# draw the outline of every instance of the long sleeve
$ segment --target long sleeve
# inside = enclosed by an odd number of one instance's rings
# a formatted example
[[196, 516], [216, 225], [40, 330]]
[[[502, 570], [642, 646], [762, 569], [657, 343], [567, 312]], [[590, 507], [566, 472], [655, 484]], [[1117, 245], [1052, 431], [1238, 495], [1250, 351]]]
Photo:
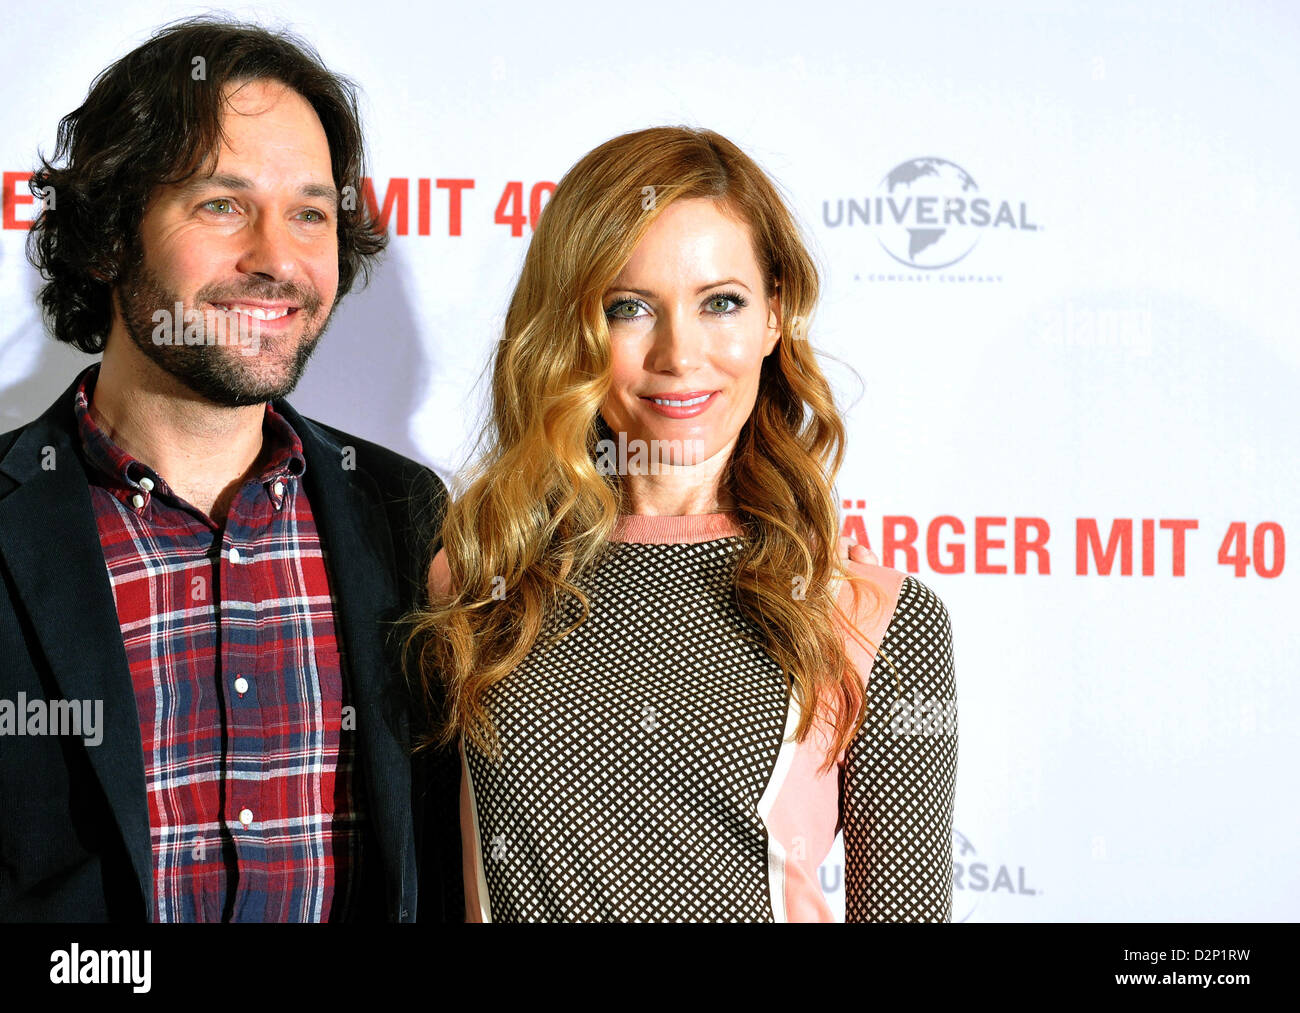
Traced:
[[846, 921], [951, 921], [952, 888], [952, 822], [957, 752], [957, 717], [950, 621], [945, 605], [927, 586], [909, 575], [902, 583], [897, 604], [868, 680], [869, 715], [845, 755], [841, 796], [845, 857]]

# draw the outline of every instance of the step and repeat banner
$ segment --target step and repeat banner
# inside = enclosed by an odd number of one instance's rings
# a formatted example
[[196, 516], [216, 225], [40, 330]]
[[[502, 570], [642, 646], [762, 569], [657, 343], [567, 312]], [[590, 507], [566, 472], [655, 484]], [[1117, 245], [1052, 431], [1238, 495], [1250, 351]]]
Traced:
[[[1300, 811], [1293, 777], [1300, 696], [1297, 577], [1300, 356], [1296, 322], [1300, 145], [1292, 108], [1300, 89], [1300, 9], [1289, 3], [716, 4], [671, 2], [614, 10], [603, 3], [363, 5], [318, 0], [229, 9], [233, 15], [296, 30], [362, 89], [372, 173], [367, 190], [393, 239], [370, 287], [345, 299], [293, 400], [298, 410], [432, 464], [448, 481], [463, 465], [483, 409], [485, 368], [537, 216], [565, 169], [609, 136], [658, 123], [706, 126], [727, 135], [756, 159], [786, 192], [822, 270], [824, 297], [810, 331], [848, 419], [848, 459], [839, 480], [844, 532], [936, 590], [951, 612], [960, 719], [954, 848], [954, 921], [1293, 920], [1300, 900]], [[0, 230], [0, 431], [35, 418], [88, 360], [45, 336], [23, 247], [36, 204], [25, 183], [38, 150], [52, 151], [58, 119], [81, 103], [93, 76], [164, 23], [204, 8], [134, 1], [102, 8], [56, 0], [0, 42], [3, 226]], [[822, 870], [823, 885], [842, 914], [843, 852], [838, 844]]]

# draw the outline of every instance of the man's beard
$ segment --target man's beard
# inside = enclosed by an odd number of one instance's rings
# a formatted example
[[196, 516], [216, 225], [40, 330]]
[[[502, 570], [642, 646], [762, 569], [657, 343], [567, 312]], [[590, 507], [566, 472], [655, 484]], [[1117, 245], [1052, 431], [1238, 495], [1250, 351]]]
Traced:
[[[188, 344], [180, 339], [187, 326], [183, 320], [172, 320], [172, 342], [159, 344], [152, 337], [159, 325], [153, 315], [161, 309], [171, 318], [182, 298], [165, 288], [156, 274], [144, 264], [142, 254], [137, 253], [121, 277], [118, 293], [126, 331], [140, 352], [193, 392], [222, 408], [259, 404], [285, 396], [295, 388], [332, 315], [333, 306], [313, 331], [308, 331], [298, 343], [292, 359], [278, 375], [262, 376], [254, 367], [262, 350], [247, 355], [234, 336], [237, 326], [233, 313], [227, 319], [229, 341], [209, 345], [206, 330], [218, 313], [205, 303], [231, 304], [243, 299], [286, 300], [294, 302], [308, 327], [320, 311], [322, 301], [316, 291], [292, 283], [252, 282], [235, 292], [211, 285], [202, 287], [184, 311], [195, 310], [204, 314], [204, 322], [198, 325], [201, 343]], [[270, 341], [292, 340], [271, 336]]]

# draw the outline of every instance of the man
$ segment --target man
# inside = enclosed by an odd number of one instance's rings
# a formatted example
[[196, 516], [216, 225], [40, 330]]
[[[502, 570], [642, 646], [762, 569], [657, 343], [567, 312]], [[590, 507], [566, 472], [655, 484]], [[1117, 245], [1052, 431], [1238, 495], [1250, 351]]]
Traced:
[[294, 37], [210, 18], [173, 24], [100, 75], [85, 102], [60, 124], [58, 151], [32, 177], [45, 205], [33, 226], [30, 255], [46, 280], [40, 297], [55, 338], [104, 357], [83, 372], [40, 418], [0, 439], [0, 918], [21, 921], [463, 920], [454, 756], [411, 752], [423, 729], [401, 671], [399, 618], [418, 605], [446, 492], [434, 473], [395, 453], [302, 417], [285, 403], [337, 304], [385, 246], [358, 195], [365, 159], [353, 90]]

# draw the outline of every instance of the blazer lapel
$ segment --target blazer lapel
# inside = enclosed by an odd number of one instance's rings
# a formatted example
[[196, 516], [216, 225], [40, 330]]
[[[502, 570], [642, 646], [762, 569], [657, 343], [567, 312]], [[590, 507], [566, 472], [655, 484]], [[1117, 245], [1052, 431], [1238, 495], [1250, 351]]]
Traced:
[[302, 440], [307, 465], [304, 477], [313, 515], [325, 549], [345, 658], [345, 669], [350, 675], [359, 751], [366, 777], [370, 817], [386, 871], [389, 916], [400, 919], [404, 907], [409, 920], [415, 917], [416, 876], [411, 791], [410, 717], [403, 683], [393, 675], [392, 656], [385, 647], [391, 624], [402, 614], [392, 536], [378, 488], [360, 461], [348, 468], [344, 447], [321, 428], [303, 418], [282, 401], [274, 403]]
[[103, 700], [103, 736], [99, 745], [86, 748], [92, 766], [111, 807], [133, 864], [148, 911], [153, 914], [152, 862], [143, 754], [134, 691], [93, 511], [87, 477], [75, 444], [74, 383], [51, 409], [25, 429], [0, 462], [0, 471], [18, 484], [0, 499], [0, 550], [63, 700]]

